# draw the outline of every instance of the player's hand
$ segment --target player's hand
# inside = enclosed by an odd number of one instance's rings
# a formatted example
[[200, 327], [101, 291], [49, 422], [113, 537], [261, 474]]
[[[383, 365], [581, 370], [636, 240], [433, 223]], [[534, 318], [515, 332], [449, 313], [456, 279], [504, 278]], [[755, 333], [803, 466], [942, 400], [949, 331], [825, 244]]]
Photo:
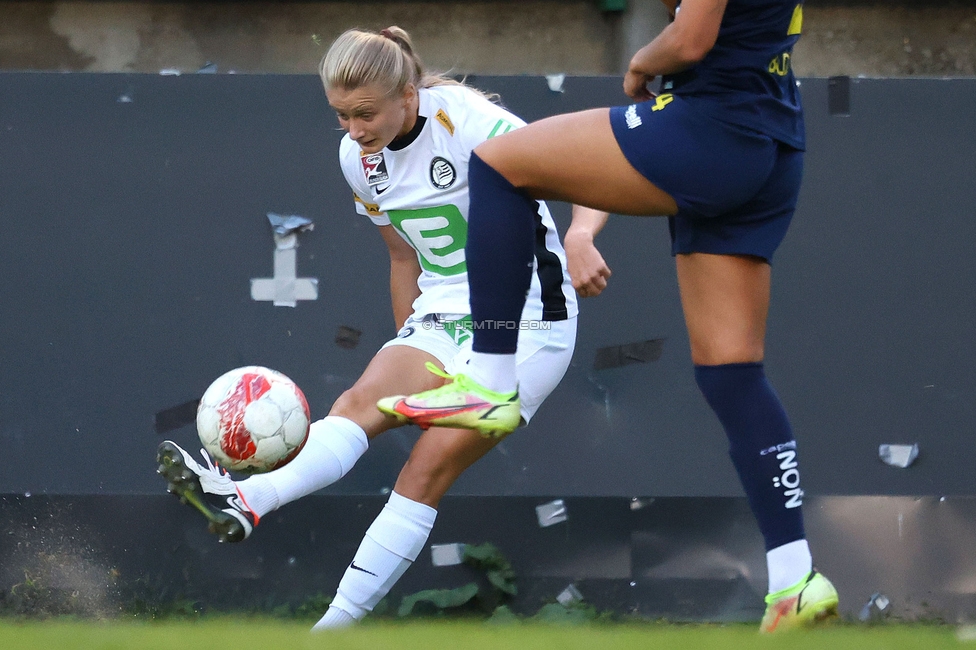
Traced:
[[645, 74], [630, 68], [624, 76], [623, 85], [623, 91], [630, 97], [638, 101], [645, 101], [651, 99], [655, 96], [647, 87], [655, 78], [655, 76]]
[[567, 257], [568, 269], [573, 282], [573, 286], [581, 297], [593, 297], [598, 295], [606, 288], [608, 278], [613, 274], [601, 254], [595, 246], [591, 238], [566, 236], [564, 243]]

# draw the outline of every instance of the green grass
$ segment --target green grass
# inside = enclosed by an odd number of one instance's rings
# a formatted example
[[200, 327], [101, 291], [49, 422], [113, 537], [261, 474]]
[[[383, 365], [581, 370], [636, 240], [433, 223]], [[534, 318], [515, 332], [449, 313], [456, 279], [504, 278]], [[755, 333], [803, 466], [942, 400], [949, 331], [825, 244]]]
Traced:
[[375, 623], [348, 630], [312, 635], [308, 624], [232, 617], [226, 619], [151, 623], [89, 622], [62, 621], [22, 622], [0, 621], [0, 647], [4, 650], [38, 649], [69, 650], [186, 650], [203, 649], [312, 650], [320, 648], [340, 648], [354, 650], [459, 650], [495, 648], [509, 650], [599, 650], [660, 648], [670, 650], [762, 650], [766, 648], [781, 650], [883, 650], [976, 647], [976, 642], [960, 642], [955, 627], [932, 625], [895, 625], [876, 627], [843, 625], [773, 637], [760, 637], [753, 625], [710, 626], [653, 624], [594, 624], [570, 626], [523, 624], [500, 626], [469, 622], [449, 623], [445, 622]]

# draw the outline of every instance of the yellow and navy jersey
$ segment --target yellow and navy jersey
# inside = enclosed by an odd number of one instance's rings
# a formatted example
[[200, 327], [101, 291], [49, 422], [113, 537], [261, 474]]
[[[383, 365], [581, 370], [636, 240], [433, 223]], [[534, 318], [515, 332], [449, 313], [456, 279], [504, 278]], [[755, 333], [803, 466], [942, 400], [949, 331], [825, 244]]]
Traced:
[[704, 100], [695, 104], [712, 117], [766, 134], [776, 140], [802, 150], [805, 144], [803, 117], [799, 91], [791, 64], [792, 50], [802, 31], [802, 4], [794, 0], [728, 0], [715, 45], [702, 61], [687, 70], [662, 79], [662, 91]]

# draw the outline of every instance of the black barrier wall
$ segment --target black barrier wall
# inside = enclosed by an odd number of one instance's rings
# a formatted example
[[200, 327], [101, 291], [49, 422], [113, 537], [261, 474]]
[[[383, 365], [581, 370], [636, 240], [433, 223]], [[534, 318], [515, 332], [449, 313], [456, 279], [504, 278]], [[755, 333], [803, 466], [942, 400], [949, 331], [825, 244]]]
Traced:
[[[153, 454], [163, 436], [192, 446], [193, 426], [164, 430], [181, 422], [179, 407], [198, 398], [212, 379], [236, 365], [262, 364], [281, 370], [301, 384], [318, 418], [357, 377], [377, 348], [394, 334], [388, 291], [386, 250], [370, 221], [356, 214], [335, 160], [340, 133], [315, 76], [59, 74], [0, 73], [0, 396], [1, 494], [159, 494]], [[948, 495], [973, 493], [976, 374], [976, 257], [970, 252], [976, 239], [976, 80], [852, 80], [847, 97], [826, 79], [802, 80], [810, 141], [804, 188], [794, 226], [776, 259], [766, 367], [793, 419], [802, 456], [805, 491], [817, 495]], [[614, 273], [604, 296], [582, 301], [577, 351], [568, 374], [529, 428], [513, 436], [461, 478], [452, 494], [507, 496], [739, 496], [721, 429], [694, 385], [664, 220], [616, 217], [597, 241]], [[528, 120], [580, 108], [625, 102], [617, 78], [570, 78], [557, 94], [539, 77], [483, 77], [468, 81], [501, 94], [506, 105]], [[316, 229], [298, 236], [297, 276], [318, 279], [318, 298], [285, 308], [251, 298], [251, 280], [272, 277], [274, 247], [267, 212], [309, 216]], [[379, 495], [390, 487], [417, 434], [405, 428], [382, 436], [350, 475], [326, 493]], [[878, 445], [918, 442], [920, 457], [909, 469], [894, 469], [878, 461]], [[565, 231], [569, 208], [556, 205], [556, 219]]]

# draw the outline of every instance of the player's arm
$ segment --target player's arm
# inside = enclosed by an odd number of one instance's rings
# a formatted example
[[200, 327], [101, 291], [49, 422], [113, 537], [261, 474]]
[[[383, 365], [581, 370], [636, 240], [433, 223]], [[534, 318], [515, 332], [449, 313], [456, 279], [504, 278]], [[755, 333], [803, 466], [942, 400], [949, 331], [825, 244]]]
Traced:
[[421, 273], [421, 268], [418, 260], [416, 251], [405, 242], [392, 225], [378, 227], [382, 236], [388, 247], [390, 256], [390, 287], [393, 313], [397, 329], [401, 328], [412, 311], [412, 304], [421, 293], [417, 281]]
[[582, 297], [598, 296], [607, 285], [607, 280], [612, 274], [604, 259], [594, 244], [595, 236], [602, 230], [608, 219], [610, 213], [575, 205], [572, 209], [572, 221], [564, 238], [569, 273], [577, 293]]
[[[646, 85], [657, 76], [676, 73], [686, 69], [701, 61], [713, 47], [717, 39], [727, 0], [683, 0], [674, 19], [657, 37], [633, 56], [624, 79], [624, 90], [628, 96], [640, 100], [651, 99], [651, 94]], [[664, 2], [674, 12], [674, 7], [668, 2]]]

